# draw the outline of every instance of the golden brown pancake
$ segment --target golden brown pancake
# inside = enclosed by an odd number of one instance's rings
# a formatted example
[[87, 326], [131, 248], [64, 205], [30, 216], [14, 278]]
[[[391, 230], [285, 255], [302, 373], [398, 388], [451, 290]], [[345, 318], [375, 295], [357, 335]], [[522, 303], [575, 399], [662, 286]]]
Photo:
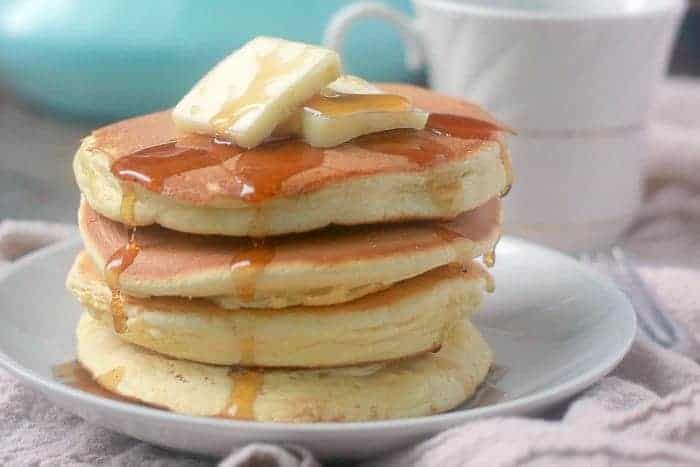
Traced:
[[449, 410], [471, 397], [487, 375], [493, 357], [487, 344], [473, 325], [466, 320], [457, 324], [446, 339], [445, 344], [439, 352], [386, 364], [337, 369], [309, 370], [246, 370], [171, 359], [123, 341], [101, 323], [84, 314], [77, 327], [78, 359], [101, 386], [117, 395], [176, 412], [186, 414], [272, 422], [344, 422], [389, 419], [429, 415]]
[[123, 339], [166, 355], [206, 363], [263, 367], [331, 367], [353, 365], [404, 358], [439, 348], [445, 336], [458, 320], [470, 314], [480, 303], [484, 290], [490, 287], [490, 276], [476, 263], [445, 266], [397, 284], [383, 291], [341, 305], [310, 307], [293, 307], [282, 309], [224, 309], [205, 299], [189, 299], [177, 297], [135, 298], [122, 294], [116, 299], [86, 254], [80, 254], [67, 278], [67, 287], [94, 318], [113, 328]]
[[[421, 222], [328, 228], [323, 230], [268, 239], [262, 242], [243, 238], [186, 234], [154, 226], [136, 229], [133, 245], [138, 249], [133, 260], [118, 276], [118, 287], [126, 294], [136, 296], [166, 296], [209, 297], [227, 308], [252, 307], [283, 307], [297, 305], [324, 305], [345, 302], [385, 288], [390, 285], [452, 262], [465, 262], [492, 249], [500, 234], [500, 200], [494, 199], [484, 205], [449, 222]], [[129, 241], [129, 229], [98, 214], [84, 201], [79, 210], [79, 225], [86, 249], [100, 271]]]
[[396, 88], [409, 97], [415, 95], [426, 110], [433, 112], [451, 112], [460, 115], [459, 137], [447, 135], [450, 120], [433, 115], [434, 128], [423, 130], [396, 130], [364, 136], [334, 148], [317, 149], [295, 140], [271, 142], [248, 151], [229, 145], [217, 144], [208, 136], [178, 134], [167, 111], [123, 121], [97, 130], [83, 141], [74, 161], [76, 178], [83, 194], [94, 209], [113, 220], [134, 225], [158, 224], [184, 232], [244, 236], [265, 236], [307, 231], [331, 224], [355, 224], [414, 219], [449, 218], [480, 205], [507, 189], [510, 182], [509, 159], [500, 138], [501, 129], [481, 110], [444, 96], [430, 94], [435, 99], [428, 99], [424, 89], [404, 86]]

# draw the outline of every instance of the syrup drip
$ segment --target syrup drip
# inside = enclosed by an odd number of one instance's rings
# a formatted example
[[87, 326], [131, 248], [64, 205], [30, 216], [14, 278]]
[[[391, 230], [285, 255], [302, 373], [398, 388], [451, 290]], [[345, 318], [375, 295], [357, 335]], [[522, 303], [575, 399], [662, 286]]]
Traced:
[[483, 254], [482, 258], [484, 265], [485, 265], [489, 268], [491, 268], [495, 266], [496, 260], [496, 254], [495, 249], [497, 245], [498, 241], [499, 240], [497, 240], [490, 249], [490, 250]]
[[448, 147], [433, 140], [414, 130], [406, 129], [398, 129], [362, 136], [356, 139], [353, 143], [358, 146], [367, 150], [402, 156], [410, 161], [422, 166], [429, 166], [452, 156], [452, 151]]
[[236, 98], [226, 103], [218, 113], [211, 118], [210, 123], [214, 128], [217, 134], [224, 135], [238, 120], [249, 112], [261, 107], [268, 99], [268, 86], [306, 63], [308, 58], [304, 50], [291, 60], [287, 60], [278, 53], [278, 47], [264, 55], [257, 57], [257, 72], [247, 88]]
[[352, 94], [339, 92], [327, 89], [323, 92], [315, 96], [305, 104], [306, 109], [332, 117], [347, 115], [359, 112], [403, 112], [411, 110], [412, 106], [410, 101], [403, 96], [388, 94]]
[[[221, 164], [227, 160], [241, 153], [244, 150], [236, 146], [217, 142], [211, 138], [190, 136], [190, 139], [184, 138], [140, 150], [132, 154], [121, 157], [114, 162], [111, 168], [112, 173], [120, 179], [137, 183], [154, 192], [162, 192], [167, 178], [194, 170]], [[128, 219], [122, 212], [122, 218], [126, 220], [128, 224], [133, 225]]]
[[[285, 181], [296, 175], [321, 166], [324, 160], [324, 151], [297, 140], [287, 140], [268, 143], [250, 150], [245, 150], [233, 145], [220, 142], [214, 138], [197, 135], [178, 135], [175, 140], [145, 148], [139, 148], [136, 152], [119, 157], [112, 165], [111, 172], [122, 181], [136, 183], [152, 191], [163, 192], [166, 181], [169, 177], [212, 166], [221, 166], [229, 171], [234, 182], [228, 190], [248, 203], [258, 203], [281, 194]], [[453, 155], [448, 147], [414, 130], [403, 129], [388, 131], [359, 137], [353, 143], [365, 149], [400, 155], [421, 166], [434, 164]], [[444, 114], [431, 114], [427, 127], [437, 133], [453, 134], [458, 137], [471, 138], [496, 135], [496, 126], [478, 120]], [[127, 224], [135, 225], [133, 210], [135, 199], [134, 192], [123, 183], [125, 188], [122, 203], [122, 218]], [[385, 99], [387, 95], [378, 95], [371, 98], [380, 98]], [[231, 159], [234, 166], [224, 164]], [[502, 155], [505, 164], [507, 157]]]
[[487, 272], [486, 272], [483, 277], [484, 277], [486, 283], [485, 284], [485, 290], [489, 293], [494, 293], [496, 289], [496, 284], [494, 279], [492, 275]]
[[231, 379], [232, 389], [226, 406], [220, 414], [221, 417], [232, 418], [242, 420], [255, 420], [254, 408], [254, 404], [263, 385], [264, 381], [264, 376], [262, 372], [245, 370], [236, 370], [231, 373]]
[[120, 209], [120, 214], [123, 221], [128, 225], [132, 226], [136, 224], [135, 215], [135, 210], [136, 196], [133, 187], [125, 183], [121, 183], [122, 195]]
[[451, 114], [431, 113], [426, 124], [426, 128], [438, 134], [447, 135], [463, 139], [474, 139], [491, 140], [496, 138], [502, 131], [501, 127], [483, 120]]
[[[456, 240], [463, 238], [467, 239], [474, 238], [483, 238], [489, 233], [484, 229], [488, 229], [498, 224], [498, 208], [490, 209], [492, 203], [498, 203], [497, 199], [493, 198], [481, 207], [464, 214], [470, 216], [469, 220], [463, 223], [451, 222], [439, 222], [434, 224], [434, 231], [437, 236], [446, 243], [450, 244]], [[497, 239], [492, 246], [490, 250], [483, 254], [482, 258], [485, 265], [490, 268], [495, 265], [496, 258], [495, 249], [499, 239]], [[487, 290], [494, 287], [487, 284]]]
[[95, 379], [92, 376], [80, 363], [74, 360], [66, 363], [56, 365], [52, 367], [52, 371], [54, 379], [66, 385], [98, 396], [121, 401], [128, 400], [112, 392], [116, 388], [123, 377], [123, 368], [116, 368]]
[[284, 182], [296, 175], [318, 167], [324, 162], [324, 150], [310, 146], [302, 141], [291, 140], [271, 143], [244, 152], [237, 158], [234, 175], [239, 184], [238, 195], [241, 199], [250, 203], [258, 203], [278, 195], [282, 190]]
[[230, 268], [234, 289], [237, 295], [244, 300], [251, 300], [255, 298], [257, 282], [264, 269], [273, 259], [275, 252], [274, 243], [261, 239], [250, 239], [250, 246], [233, 255], [230, 262]]
[[[228, 160], [235, 157], [235, 169], [230, 171], [235, 181], [234, 191], [242, 200], [252, 203], [257, 203], [278, 195], [282, 189], [284, 182], [293, 176], [320, 166], [324, 159], [324, 151], [299, 141], [284, 141], [269, 143], [251, 150], [247, 150], [208, 138], [206, 145], [201, 141], [195, 141], [196, 146], [192, 146], [190, 141], [178, 140], [144, 149], [116, 160], [111, 169], [113, 174], [123, 180], [138, 183], [151, 191], [162, 192], [166, 180], [170, 177], [206, 167], [221, 165]], [[131, 204], [133, 213], [133, 199], [125, 194], [122, 203], [122, 208]], [[126, 222], [133, 218], [133, 214], [125, 216], [123, 212], [122, 217]]]
[[494, 247], [487, 252], [483, 254], [483, 261], [486, 266], [490, 268], [494, 266], [496, 261], [496, 256]]
[[107, 283], [111, 290], [111, 296], [110, 309], [113, 319], [114, 332], [123, 333], [127, 331], [127, 316], [124, 307], [124, 300], [119, 285], [119, 278], [123, 271], [127, 269], [134, 261], [140, 250], [135, 238], [135, 229], [131, 228], [129, 235], [129, 239], [126, 245], [119, 248], [110, 258], [105, 265], [104, 276]]

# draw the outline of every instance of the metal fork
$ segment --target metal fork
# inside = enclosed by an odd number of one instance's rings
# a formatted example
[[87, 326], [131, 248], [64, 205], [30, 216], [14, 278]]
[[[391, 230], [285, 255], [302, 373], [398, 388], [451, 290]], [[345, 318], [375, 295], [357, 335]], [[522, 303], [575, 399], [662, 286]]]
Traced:
[[592, 253], [580, 253], [578, 256], [581, 262], [588, 265], [611, 278], [629, 298], [636, 312], [639, 328], [646, 337], [661, 346], [687, 355], [696, 358], [691, 348], [689, 337], [682, 327], [663, 311], [630, 260], [620, 247], [616, 246], [609, 250]]

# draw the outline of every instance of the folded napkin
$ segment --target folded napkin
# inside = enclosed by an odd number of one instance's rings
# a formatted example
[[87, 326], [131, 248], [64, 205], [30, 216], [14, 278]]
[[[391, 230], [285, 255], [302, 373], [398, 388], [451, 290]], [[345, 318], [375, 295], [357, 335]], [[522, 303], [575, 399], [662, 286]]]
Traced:
[[[445, 432], [404, 451], [367, 462], [365, 466], [535, 466], [556, 465], [579, 466], [700, 466], [700, 366], [689, 358], [657, 347], [639, 337], [617, 370], [547, 419], [504, 417], [472, 422]], [[647, 199], [638, 219], [622, 243], [633, 256], [642, 276], [658, 298], [660, 305], [688, 329], [691, 349], [700, 337], [700, 84], [690, 80], [672, 80], [662, 88], [651, 127], [652, 156], [648, 162]], [[162, 450], [88, 423], [59, 409], [0, 370], [0, 465], [87, 465], [108, 463], [115, 465], [178, 466], [214, 465], [217, 461]], [[5, 221], [0, 224], [0, 264], [70, 234], [72, 227], [44, 223]], [[235, 449], [220, 464], [227, 467], [253, 466], [312, 467], [320, 464], [303, 447], [253, 444]]]

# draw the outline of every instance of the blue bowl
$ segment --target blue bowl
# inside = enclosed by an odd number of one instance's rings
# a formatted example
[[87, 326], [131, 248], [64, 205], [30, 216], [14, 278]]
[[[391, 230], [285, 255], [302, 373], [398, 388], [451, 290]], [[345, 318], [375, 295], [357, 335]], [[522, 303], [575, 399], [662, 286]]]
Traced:
[[[327, 22], [340, 7], [353, 2], [346, 0], [258, 0], [254, 1], [214, 0], [203, 2], [192, 0], [125, 0], [103, 1], [79, 0], [48, 1], [26, 0], [0, 0], [0, 78], [5, 86], [41, 108], [64, 115], [103, 120], [121, 118], [171, 106], [218, 60], [253, 37], [259, 35], [270, 35], [319, 44]], [[369, 20], [352, 31], [342, 52], [346, 71], [372, 80], [422, 82], [424, 73], [409, 73], [403, 65], [403, 48], [399, 36], [384, 24]], [[387, 4], [407, 12], [412, 11], [408, 0], [386, 0]]]

